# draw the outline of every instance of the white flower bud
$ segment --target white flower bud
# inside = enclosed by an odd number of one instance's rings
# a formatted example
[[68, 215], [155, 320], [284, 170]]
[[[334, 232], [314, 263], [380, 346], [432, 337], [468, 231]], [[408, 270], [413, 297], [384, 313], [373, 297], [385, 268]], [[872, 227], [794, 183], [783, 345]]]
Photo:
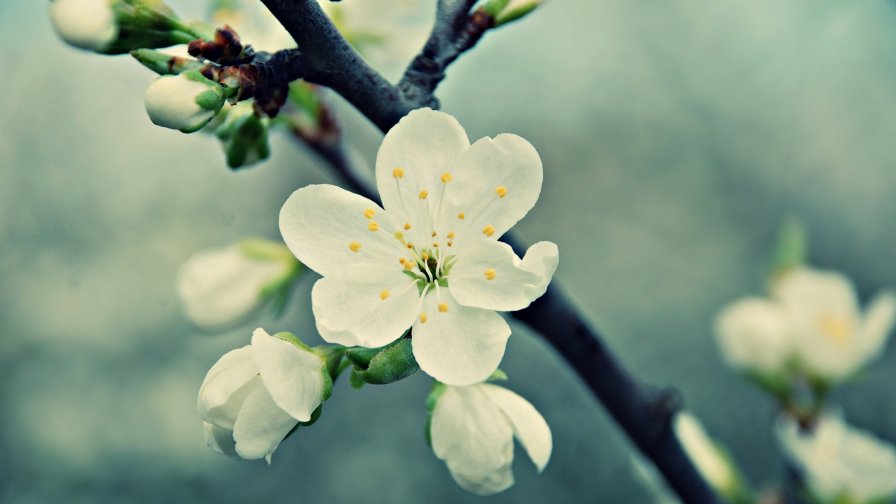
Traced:
[[247, 459], [266, 459], [269, 464], [272, 455], [286, 435], [300, 423], [311, 421], [314, 412], [329, 395], [332, 388], [332, 381], [327, 371], [324, 359], [299, 343], [293, 335], [285, 334], [286, 338], [272, 336], [260, 328], [254, 331], [250, 345], [228, 352], [210, 368], [199, 391], [197, 408], [204, 425], [207, 443], [215, 452]]
[[795, 335], [787, 316], [781, 308], [772, 302], [761, 298], [746, 298], [730, 305], [721, 312], [715, 324], [715, 331], [720, 350], [724, 359], [731, 367], [750, 373], [755, 373], [765, 376], [774, 376], [782, 373], [795, 345]]
[[479, 495], [491, 495], [508, 489], [514, 482], [511, 465], [513, 460], [513, 439], [517, 437], [540, 473], [547, 465], [552, 449], [552, 438], [550, 430], [544, 419], [530, 403], [518, 395], [500, 386], [484, 383], [476, 385], [460, 387], [448, 386], [436, 390], [430, 400], [436, 402], [431, 407], [430, 439], [432, 447], [437, 457], [444, 460], [456, 482], [466, 490]]
[[152, 122], [156, 125], [189, 133], [197, 131], [207, 124], [221, 109], [225, 100], [221, 85], [204, 77], [197, 71], [189, 71], [176, 75], [168, 75], [157, 78], [148, 88], [145, 97], [145, 108]]
[[239, 324], [273, 297], [282, 293], [296, 276], [298, 263], [283, 245], [261, 240], [249, 240], [236, 245], [199, 252], [184, 263], [178, 275], [178, 294], [188, 318], [199, 327], [209, 331], [221, 330]]
[[53, 0], [49, 7], [51, 20], [54, 28], [61, 38], [72, 46], [95, 51], [102, 51], [115, 41], [119, 32], [112, 6], [114, 0]]
[[715, 489], [724, 495], [729, 496], [736, 495], [740, 487], [740, 480], [735, 469], [716, 443], [709, 437], [696, 417], [686, 412], [681, 412], [675, 416], [673, 427], [675, 434], [687, 455], [703, 478]]

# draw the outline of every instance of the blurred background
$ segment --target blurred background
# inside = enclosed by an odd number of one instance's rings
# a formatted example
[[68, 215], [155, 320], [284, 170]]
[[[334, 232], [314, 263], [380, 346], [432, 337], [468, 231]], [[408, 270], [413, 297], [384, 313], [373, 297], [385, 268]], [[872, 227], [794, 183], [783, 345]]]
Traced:
[[[782, 218], [800, 216], [809, 228], [813, 264], [845, 272], [855, 280], [864, 301], [880, 287], [896, 286], [896, 10], [891, 2], [864, 0], [759, 0], [701, 1], [566, 0], [549, 2], [530, 18], [488, 35], [452, 67], [439, 92], [445, 110], [457, 116], [472, 138], [514, 132], [534, 143], [545, 164], [545, 185], [539, 204], [516, 229], [524, 241], [553, 240], [563, 253], [556, 279], [628, 367], [647, 382], [677, 386], [711, 433], [731, 448], [755, 487], [777, 481], [783, 470], [771, 435], [772, 405], [759, 391], [727, 370], [718, 355], [710, 327], [719, 307], [736, 298], [761, 291], [767, 256]], [[188, 325], [177, 303], [174, 278], [181, 263], [199, 249], [225, 245], [250, 235], [278, 239], [277, 212], [289, 193], [305, 184], [332, 181], [324, 164], [288, 138], [276, 137], [270, 162], [231, 174], [216, 139], [155, 128], [146, 117], [142, 97], [153, 75], [126, 57], [101, 57], [66, 47], [51, 31], [45, 2], [0, 2], [0, 62], [4, 71], [0, 108], [0, 410], [0, 501], [14, 503], [79, 502], [485, 502], [459, 488], [423, 440], [429, 379], [421, 374], [388, 387], [369, 386], [357, 392], [340, 380], [320, 422], [283, 442], [271, 464], [229, 460], [206, 449], [195, 409], [196, 392], [207, 370], [224, 352], [247, 343], [253, 327], [289, 330], [316, 344], [309, 303], [313, 273], [302, 278], [285, 317], [262, 317], [222, 335], [205, 335]], [[554, 435], [554, 457], [540, 476], [517, 448], [516, 485], [489, 502], [651, 502], [631, 468], [631, 445], [546, 342], [516, 323], [502, 368], [511, 376], [507, 385], [531, 401], [546, 417]], [[862, 379], [837, 391], [849, 421], [896, 441], [896, 346], [892, 345]], [[371, 164], [382, 135], [348, 107], [337, 107], [348, 137]], [[203, 12], [198, 1], [171, 4], [187, 19]], [[427, 13], [434, 1], [419, 0]]]

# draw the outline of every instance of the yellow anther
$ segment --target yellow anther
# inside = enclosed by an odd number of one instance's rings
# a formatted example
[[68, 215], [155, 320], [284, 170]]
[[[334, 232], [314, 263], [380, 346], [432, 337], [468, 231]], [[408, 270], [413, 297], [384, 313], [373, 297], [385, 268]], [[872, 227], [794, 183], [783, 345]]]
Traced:
[[375, 214], [375, 210], [369, 208], [364, 211], [364, 217], [368, 219], [372, 219], [373, 218]]
[[428, 319], [426, 313], [424, 312], [422, 312], [420, 316], [420, 322], [425, 324], [426, 323]]
[[428, 196], [428, 191], [424, 189], [419, 192], [419, 199], [426, 199]]
[[433, 248], [438, 248], [438, 243], [434, 243], [432, 244]]
[[394, 178], [399, 179], [404, 177], [405, 173], [403, 169], [399, 167], [395, 167], [397, 168], [394, 168], [392, 173]]
[[353, 252], [357, 252], [361, 249], [362, 245], [360, 242], [354, 241], [349, 243], [349, 249]]
[[421, 257], [423, 260], [424, 261], [428, 261], [429, 257], [430, 257], [428, 253], [425, 251], [421, 253]]
[[449, 172], [444, 172], [441, 176], [441, 180], [443, 183], [447, 183], [451, 181], [452, 181], [452, 174]]
[[490, 237], [494, 234], [495, 230], [494, 226], [490, 225], [488, 225], [483, 229], [482, 233]]
[[406, 230], [410, 230], [411, 228], [411, 224], [409, 223], [405, 223], [403, 227]]
[[406, 271], [407, 270], [412, 270], [415, 265], [414, 261], [406, 260], [402, 263]]
[[414, 247], [413, 243], [410, 243], [410, 242], [406, 244], [406, 247], [409, 249], [413, 249]]
[[454, 232], [450, 232], [447, 235], [447, 237], [449, 240], [453, 240], [455, 237], [456, 236]]
[[492, 280], [496, 277], [496, 273], [495, 269], [491, 268], [489, 268], [485, 270], [484, 274], [486, 279], [488, 280]]
[[460, 220], [464, 220], [465, 218], [465, 214], [464, 212], [460, 212], [458, 215], [458, 219]]
[[432, 237], [436, 237], [437, 236], [437, 232], [436, 231], [432, 231], [431, 235]]
[[495, 191], [497, 195], [501, 198], [505, 197], [507, 193], [507, 188], [504, 186], [498, 186]]
[[371, 221], [368, 225], [368, 229], [373, 232], [380, 230], [378, 225], [375, 221]]
[[380, 299], [384, 301], [385, 300], [389, 297], [390, 293], [388, 289], [385, 289], [381, 291], [379, 295]]
[[404, 235], [401, 231], [397, 231], [394, 233], [394, 237], [400, 241], [403, 241], [404, 239]]
[[447, 246], [451, 247], [452, 245], [453, 247], [453, 243], [452, 241], [448, 241], [447, 244]]
[[446, 313], [448, 310], [448, 304], [443, 302], [438, 304], [438, 308], [439, 312], [444, 313]]

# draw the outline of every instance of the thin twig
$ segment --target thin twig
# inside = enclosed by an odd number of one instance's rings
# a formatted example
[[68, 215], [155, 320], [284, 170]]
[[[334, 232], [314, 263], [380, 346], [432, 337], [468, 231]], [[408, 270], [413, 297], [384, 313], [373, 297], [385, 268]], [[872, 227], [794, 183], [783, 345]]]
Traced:
[[[398, 87], [391, 85], [362, 59], [331, 24], [314, 0], [261, 0], [296, 39], [300, 49], [281, 59], [282, 73], [291, 79], [300, 78], [331, 87], [354, 105], [383, 131], [387, 131], [411, 109], [438, 104], [432, 94], [451, 62], [477, 42], [487, 28], [470, 30], [470, 20], [477, 15], [467, 16], [474, 0], [439, 0], [436, 25], [422, 53], [416, 57]], [[544, 337], [561, 354], [644, 455], [652, 460], [674, 491], [688, 504], [712, 504], [720, 502], [685, 454], [671, 427], [673, 418], [681, 403], [678, 394], [671, 390], [658, 390], [644, 386], [625, 369], [602, 342], [602, 338], [583, 318], [554, 281], [544, 295], [527, 308], [511, 314]], [[363, 178], [356, 176], [345, 153], [317, 151], [353, 191], [379, 202], [377, 192]], [[526, 249], [512, 234], [502, 237], [521, 256]]]

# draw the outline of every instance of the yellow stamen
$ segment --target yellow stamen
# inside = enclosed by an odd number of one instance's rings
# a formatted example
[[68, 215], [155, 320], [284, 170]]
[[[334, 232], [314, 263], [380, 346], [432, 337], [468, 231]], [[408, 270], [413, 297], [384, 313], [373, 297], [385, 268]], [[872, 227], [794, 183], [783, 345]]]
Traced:
[[424, 312], [422, 312], [420, 316], [420, 321], [425, 324], [426, 323], [428, 319], [426, 313]]
[[505, 197], [507, 193], [507, 188], [504, 186], [498, 186], [495, 191], [497, 195], [501, 198]]
[[464, 220], [465, 218], [465, 214], [464, 212], [460, 212], [458, 215], [458, 219], [460, 220]]
[[436, 237], [437, 236], [437, 232], [436, 231], [432, 231], [431, 235], [432, 237]]
[[401, 231], [397, 231], [394, 233], [394, 237], [399, 240], [402, 241], [404, 240], [404, 235]]
[[406, 244], [406, 247], [409, 249], [413, 249], [414, 247], [413, 243], [410, 243], [410, 242]]
[[403, 169], [399, 167], [397, 167], [393, 169], [393, 177], [397, 179], [403, 178], [405, 174]]
[[449, 247], [453, 246], [453, 242], [452, 241], [448, 241], [447, 244]]
[[426, 199], [428, 196], [428, 191], [424, 189], [420, 191], [419, 196], [418, 194], [420, 200]]
[[430, 257], [428, 253], [425, 251], [421, 253], [421, 257], [423, 260], [424, 261], [428, 261], [429, 257]]
[[447, 183], [451, 181], [452, 179], [452, 174], [449, 172], [444, 172], [441, 176], [441, 180], [443, 183]]
[[431, 245], [435, 248], [438, 248], [438, 243], [433, 243], [433, 245]]
[[371, 221], [368, 225], [368, 229], [373, 232], [380, 230], [378, 225], [375, 221]]
[[486, 279], [490, 281], [491, 280], [492, 280], [496, 277], [496, 273], [495, 269], [491, 268], [489, 268], [485, 270], [484, 274]]
[[495, 230], [494, 226], [490, 225], [487, 225], [482, 231], [485, 235], [490, 237], [494, 234]]
[[449, 240], [453, 240], [455, 237], [456, 236], [454, 232], [450, 232], [447, 235], [447, 237]]
[[361, 249], [362, 245], [360, 242], [354, 241], [349, 243], [349, 249], [353, 252], [357, 252]]
[[849, 321], [835, 315], [826, 314], [820, 317], [818, 321], [818, 325], [822, 333], [835, 343], [841, 345], [847, 343], [852, 332], [852, 327]]
[[375, 210], [369, 208], [364, 211], [364, 217], [368, 219], [372, 219], [373, 218], [375, 214]]
[[380, 299], [384, 301], [389, 297], [390, 293], [388, 289], [385, 289], [381, 291], [379, 295]]
[[444, 313], [446, 313], [448, 310], [448, 304], [443, 302], [438, 304], [438, 308], [439, 312]]
[[415, 265], [415, 263], [413, 261], [409, 260], [404, 260], [403, 263], [402, 263], [406, 271], [407, 270], [412, 270]]
[[403, 227], [406, 230], [410, 230], [411, 228], [411, 224], [409, 223], [405, 223]]

